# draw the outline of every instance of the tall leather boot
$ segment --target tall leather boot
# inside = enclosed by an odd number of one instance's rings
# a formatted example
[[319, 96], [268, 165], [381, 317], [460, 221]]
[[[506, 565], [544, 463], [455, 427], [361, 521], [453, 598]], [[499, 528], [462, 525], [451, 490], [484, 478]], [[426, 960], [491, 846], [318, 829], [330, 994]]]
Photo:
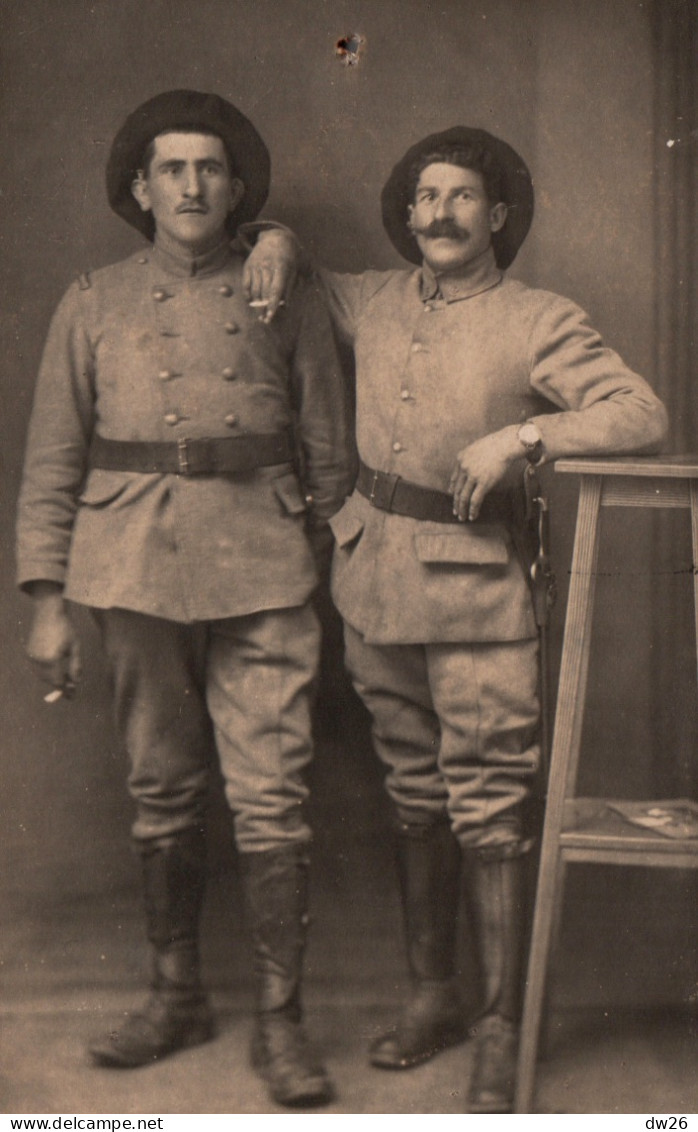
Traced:
[[332, 1099], [333, 1089], [324, 1067], [311, 1052], [302, 1023], [301, 981], [308, 920], [308, 857], [304, 846], [291, 845], [279, 849], [240, 854], [245, 894], [247, 920], [253, 946], [256, 995], [256, 1016], [250, 1052], [252, 1065], [268, 1083], [271, 1096], [279, 1104], [289, 1107], [308, 1107], [326, 1104]]
[[468, 1035], [465, 1013], [455, 985], [455, 959], [461, 859], [459, 846], [447, 822], [429, 825], [403, 824], [398, 827], [396, 850], [408, 963], [413, 985], [412, 994], [393, 1028], [375, 1041], [370, 1050], [370, 1064], [383, 1069], [406, 1069], [428, 1060], [442, 1050], [466, 1039]]
[[511, 1111], [514, 1095], [521, 1009], [522, 983], [525, 954], [525, 903], [524, 860], [521, 856], [492, 859], [468, 852], [469, 878], [477, 928], [479, 958], [484, 982], [485, 1000], [483, 1013], [471, 1030], [478, 1041], [468, 1100], [470, 1113], [506, 1113]]
[[214, 1035], [213, 1018], [200, 982], [198, 948], [198, 925], [205, 884], [205, 845], [203, 831], [192, 829], [173, 836], [138, 844], [141, 853], [148, 940], [152, 946], [151, 994], [141, 1011], [128, 1016], [123, 1025], [93, 1042], [88, 1048], [92, 1061], [100, 1067], [133, 1068], [151, 1063], [178, 1050], [205, 1042]]

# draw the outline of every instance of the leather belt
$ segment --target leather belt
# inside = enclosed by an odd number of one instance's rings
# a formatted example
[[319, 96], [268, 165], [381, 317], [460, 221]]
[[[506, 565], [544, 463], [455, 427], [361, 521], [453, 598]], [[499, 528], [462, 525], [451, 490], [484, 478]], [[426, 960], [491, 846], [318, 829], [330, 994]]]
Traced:
[[[418, 485], [405, 480], [397, 475], [377, 471], [360, 462], [356, 488], [377, 509], [424, 521], [444, 523], [457, 523], [461, 522], [453, 513], [453, 498], [450, 494]], [[504, 522], [511, 523], [513, 515], [513, 502], [510, 494], [506, 492], [490, 492], [483, 502], [477, 522]]]
[[238, 437], [182, 438], [174, 442], [128, 441], [107, 439], [95, 434], [89, 451], [88, 466], [105, 470], [150, 473], [171, 474], [187, 476], [223, 473], [240, 473], [263, 467], [292, 461], [295, 455], [291, 434], [284, 432], [271, 434], [246, 434]]

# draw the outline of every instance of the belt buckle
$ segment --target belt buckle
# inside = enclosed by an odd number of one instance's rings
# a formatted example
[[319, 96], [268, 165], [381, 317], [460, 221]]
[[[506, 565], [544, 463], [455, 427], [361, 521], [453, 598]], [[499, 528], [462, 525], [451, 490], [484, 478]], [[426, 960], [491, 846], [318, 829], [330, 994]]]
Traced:
[[383, 511], [392, 512], [395, 494], [401, 478], [398, 474], [383, 472], [376, 470], [373, 475], [369, 497], [369, 504]]
[[186, 476], [190, 473], [190, 469], [188, 445], [189, 443], [188, 438], [179, 438], [177, 441], [178, 474]]

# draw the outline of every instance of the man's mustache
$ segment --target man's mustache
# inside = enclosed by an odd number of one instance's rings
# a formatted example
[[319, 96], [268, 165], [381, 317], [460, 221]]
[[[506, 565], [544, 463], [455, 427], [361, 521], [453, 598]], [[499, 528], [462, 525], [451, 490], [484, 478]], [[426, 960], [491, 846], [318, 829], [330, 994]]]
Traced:
[[469, 231], [451, 220], [444, 219], [442, 220], [435, 220], [425, 227], [419, 228], [415, 226], [411, 226], [411, 231], [413, 235], [417, 235], [429, 238], [436, 238], [467, 239], [470, 235]]

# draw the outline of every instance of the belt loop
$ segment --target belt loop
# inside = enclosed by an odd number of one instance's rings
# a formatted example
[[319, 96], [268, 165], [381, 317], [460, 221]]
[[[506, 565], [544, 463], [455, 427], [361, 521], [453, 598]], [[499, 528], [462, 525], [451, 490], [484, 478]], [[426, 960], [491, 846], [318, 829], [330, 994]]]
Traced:
[[395, 473], [387, 504], [387, 509], [392, 512], [394, 498], [397, 488], [399, 482], [401, 477]]
[[379, 471], [375, 470], [373, 476], [369, 498], [369, 504], [374, 505], [375, 498], [375, 493], [379, 477]]
[[178, 474], [184, 475], [188, 475], [190, 470], [188, 455], [188, 438], [178, 438], [177, 444]]

